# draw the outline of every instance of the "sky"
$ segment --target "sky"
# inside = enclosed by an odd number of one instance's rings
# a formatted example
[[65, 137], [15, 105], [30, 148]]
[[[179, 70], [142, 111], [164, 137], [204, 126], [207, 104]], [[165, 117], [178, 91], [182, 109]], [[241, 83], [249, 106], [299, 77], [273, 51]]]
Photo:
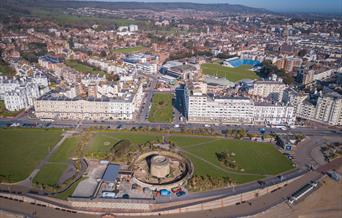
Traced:
[[278, 12], [310, 12], [333, 13], [337, 13], [342, 15], [342, 0], [97, 0], [100, 1], [114, 1], [112, 2], [118, 1], [125, 2], [129, 1], [150, 2], [182, 2], [205, 3], [222, 3], [239, 4], [248, 6], [252, 7], [263, 8]]

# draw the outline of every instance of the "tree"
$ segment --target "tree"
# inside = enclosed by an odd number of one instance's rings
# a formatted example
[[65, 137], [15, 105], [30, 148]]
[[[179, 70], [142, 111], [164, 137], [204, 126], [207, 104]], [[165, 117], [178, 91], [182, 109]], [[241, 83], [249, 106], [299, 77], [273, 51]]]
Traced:
[[221, 53], [217, 55], [217, 58], [222, 59], [228, 59], [234, 57], [234, 55], [230, 55], [225, 53]]
[[69, 48], [72, 49], [74, 48], [74, 42], [72, 38], [71, 38], [69, 39], [68, 40]]
[[307, 54], [307, 50], [305, 49], [303, 49], [299, 51], [298, 54], [299, 57], [303, 57]]
[[120, 76], [117, 74], [107, 74], [106, 76], [107, 80], [115, 81], [119, 81], [120, 80]]
[[107, 54], [103, 49], [100, 53], [100, 57], [106, 57], [107, 55]]
[[241, 138], [246, 136], [246, 132], [245, 129], [239, 129], [237, 133], [238, 137]]
[[267, 78], [273, 74], [275, 74], [283, 79], [284, 83], [287, 84], [291, 84], [294, 82], [294, 78], [290, 75], [286, 73], [283, 69], [279, 69], [274, 65], [273, 65], [271, 61], [267, 60], [262, 63], [263, 65], [263, 67], [259, 73], [261, 77]]

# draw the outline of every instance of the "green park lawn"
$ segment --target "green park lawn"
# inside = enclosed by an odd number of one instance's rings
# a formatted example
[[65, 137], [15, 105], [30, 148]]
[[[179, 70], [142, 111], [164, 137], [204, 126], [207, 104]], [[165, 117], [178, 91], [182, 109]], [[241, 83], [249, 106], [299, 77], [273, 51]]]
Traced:
[[33, 180], [33, 183], [47, 185], [53, 187], [53, 186], [57, 185], [59, 179], [63, 174], [65, 170], [66, 170], [68, 165], [65, 163], [50, 163], [50, 162], [43, 166], [43, 167], [35, 177]]
[[161, 140], [161, 136], [157, 134], [153, 134], [138, 132], [137, 133], [131, 132], [97, 132], [90, 141], [86, 149], [86, 155], [92, 157], [104, 157], [111, 149], [116, 143], [123, 139], [128, 139], [131, 143], [135, 145], [144, 144], [147, 142], [151, 142]]
[[87, 16], [77, 16], [65, 14], [63, 10], [54, 8], [55, 9], [51, 10], [40, 8], [33, 8], [31, 11], [32, 15], [46, 19], [52, 20], [56, 22], [61, 25], [67, 25], [76, 26], [89, 27], [95, 24], [103, 26], [111, 26], [115, 25], [120, 26], [125, 26], [131, 24], [146, 25], [147, 23], [148, 22], [138, 20], [122, 19], [116, 19], [103, 17]]
[[30, 174], [43, 158], [47, 155], [49, 150], [61, 139], [62, 130], [58, 129], [23, 129], [19, 128], [11, 129], [0, 129], [0, 181], [11, 182], [17, 182], [23, 180], [29, 176]]
[[64, 64], [70, 67], [79, 72], [83, 73], [100, 74], [98, 75], [102, 76], [106, 74], [105, 72], [100, 70], [95, 67], [92, 67], [82, 63], [76, 60], [66, 60]]
[[11, 66], [10, 68], [10, 65], [2, 61], [0, 61], [0, 75], [3, 76], [14, 76], [16, 72], [15, 71]]
[[[282, 172], [287, 171], [293, 168], [292, 163], [271, 144], [247, 141], [227, 139], [216, 137], [205, 136], [201, 137], [188, 135], [180, 135], [176, 134], [169, 137], [168, 139], [181, 149], [185, 156], [189, 158], [193, 162], [195, 170], [195, 175], [200, 176], [204, 176], [208, 175], [219, 178], [228, 177], [238, 184], [254, 181], [270, 175], [276, 175]], [[154, 142], [162, 139], [160, 133], [146, 132], [112, 132], [96, 132], [92, 139], [87, 146], [87, 155], [93, 154], [93, 158], [97, 154], [107, 154], [115, 143], [122, 139], [128, 139], [134, 144], [143, 144], [149, 141]], [[216, 156], [215, 152], [227, 152], [235, 154], [234, 158], [240, 170], [227, 168], [219, 162]]]
[[74, 152], [75, 149], [80, 140], [80, 137], [74, 136], [76, 137], [71, 137], [66, 139], [63, 143], [54, 154], [50, 157], [49, 162], [65, 162], [67, 161], [73, 156]]
[[[195, 175], [202, 176], [208, 175], [216, 177], [228, 176], [238, 183], [244, 183], [265, 177], [269, 175], [275, 175], [288, 170], [292, 169], [292, 163], [273, 146], [272, 144], [238, 140], [231, 140], [219, 138], [205, 137], [177, 136], [171, 136], [169, 139], [182, 149], [187, 157], [191, 159], [194, 164], [195, 170]], [[233, 158], [240, 170], [233, 169], [229, 169], [219, 162], [215, 155], [220, 152], [227, 152], [236, 154]]]
[[76, 147], [80, 140], [80, 137], [70, 137], [72, 138], [67, 138], [59, 148], [53, 154], [50, 158], [47, 164], [41, 169], [37, 175], [33, 180], [34, 183], [42, 184], [50, 186], [54, 186], [58, 185], [58, 181], [59, 179], [63, 174], [67, 168], [69, 159], [71, 158], [74, 153]]
[[172, 103], [172, 95], [169, 93], [157, 93], [153, 95], [152, 102], [152, 107], [151, 107], [148, 120], [151, 122], [159, 122], [168, 123], [172, 122], [173, 117], [172, 112], [173, 112]]
[[235, 68], [233, 68], [227, 67], [217, 63], [207, 63], [201, 65], [201, 69], [203, 74], [226, 78], [228, 80], [234, 82], [244, 79], [255, 79], [259, 78], [256, 73], [250, 70], [248, 70], [252, 67], [248, 65], [243, 65], [239, 67]]
[[62, 200], [67, 200], [67, 198], [71, 196], [77, 187], [80, 182], [84, 179], [86, 178], [82, 178], [80, 179], [72, 185], [71, 186], [71, 187], [64, 192], [56, 194], [55, 196], [54, 194], [54, 197]]
[[137, 47], [132, 47], [122, 48], [114, 49], [113, 52], [116, 53], [126, 53], [124, 54], [129, 53], [127, 54], [136, 53], [141, 51], [145, 48], [142, 46], [135, 46]]

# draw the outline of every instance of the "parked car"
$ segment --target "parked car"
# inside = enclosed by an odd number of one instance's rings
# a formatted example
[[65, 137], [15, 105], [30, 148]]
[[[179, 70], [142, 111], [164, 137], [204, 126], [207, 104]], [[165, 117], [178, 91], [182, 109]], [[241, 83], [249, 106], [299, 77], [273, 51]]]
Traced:
[[171, 196], [171, 192], [166, 189], [162, 189], [161, 191], [160, 189], [160, 195], [166, 197], [167, 197]]
[[176, 195], [178, 197], [180, 197], [186, 194], [184, 191], [179, 191], [181, 192], [177, 192]]
[[170, 190], [174, 193], [176, 193], [181, 191], [183, 190], [179, 187], [175, 187]]

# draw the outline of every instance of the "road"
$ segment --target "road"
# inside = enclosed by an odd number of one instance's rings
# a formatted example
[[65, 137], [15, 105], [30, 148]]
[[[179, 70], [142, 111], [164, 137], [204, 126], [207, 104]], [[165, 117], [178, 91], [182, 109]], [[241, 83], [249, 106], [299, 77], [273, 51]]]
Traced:
[[144, 99], [140, 114], [139, 119], [140, 122], [144, 122], [148, 116], [149, 110], [152, 100], [153, 94], [157, 84], [157, 79], [155, 76], [149, 75], [144, 75], [147, 76], [149, 79], [150, 77], [150, 84], [149, 88], [145, 90], [146, 94]]
[[[83, 120], [81, 128], [98, 127], [115, 129], [119, 124], [122, 129], [126, 129], [144, 127], [155, 127], [177, 131], [180, 129], [174, 128], [174, 124], [162, 123], [152, 123], [145, 121], [89, 121]], [[28, 127], [32, 127], [31, 125], [37, 126], [38, 125], [42, 125], [42, 127], [48, 126], [52, 128], [75, 128], [78, 121], [74, 120], [57, 120], [53, 122], [43, 121], [37, 119], [18, 118], [14, 119], [0, 119], [0, 126], [7, 126], [11, 124], [16, 122]], [[284, 133], [303, 134], [306, 136], [342, 136], [342, 132], [341, 129], [325, 127], [314, 128], [310, 127], [299, 127], [285, 131], [277, 128], [271, 128], [266, 128], [266, 134], [275, 133]], [[235, 129], [239, 129], [243, 128], [249, 133], [259, 133], [259, 129], [263, 126], [241, 125], [222, 125], [218, 126], [212, 125], [210, 128], [217, 132], [221, 132], [224, 130]], [[208, 128], [203, 125], [205, 124], [191, 123], [187, 123], [185, 124], [181, 124], [181, 127], [192, 130], [200, 128]], [[148, 108], [146, 106], [146, 111]], [[147, 110], [146, 114], [149, 112]]]

